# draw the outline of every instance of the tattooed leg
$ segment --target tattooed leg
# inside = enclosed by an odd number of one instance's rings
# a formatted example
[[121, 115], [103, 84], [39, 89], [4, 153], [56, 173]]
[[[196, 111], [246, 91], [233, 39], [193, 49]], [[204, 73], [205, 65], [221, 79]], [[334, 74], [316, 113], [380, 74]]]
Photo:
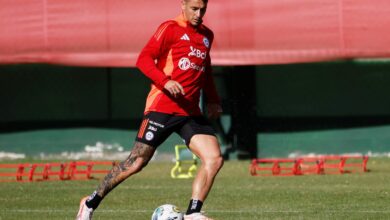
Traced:
[[106, 195], [120, 183], [132, 175], [142, 170], [142, 168], [146, 166], [152, 157], [154, 153], [155, 149], [151, 146], [139, 142], [135, 142], [135, 144], [130, 154], [126, 160], [121, 162], [112, 168], [112, 169], [105, 177], [98, 187], [96, 191], [97, 194], [102, 197], [106, 196]]

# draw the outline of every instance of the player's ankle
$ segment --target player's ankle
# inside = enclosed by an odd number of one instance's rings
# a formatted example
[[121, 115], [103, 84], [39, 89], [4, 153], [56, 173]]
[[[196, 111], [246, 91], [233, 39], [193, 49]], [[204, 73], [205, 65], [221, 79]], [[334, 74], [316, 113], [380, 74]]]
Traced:
[[191, 199], [189, 203], [188, 210], [187, 208], [186, 215], [189, 215], [193, 213], [200, 213], [202, 208], [203, 202], [199, 200], [195, 199]]
[[98, 195], [96, 191], [94, 191], [94, 193], [90, 196], [89, 197], [86, 201], [86, 203], [85, 203], [88, 208], [92, 208], [94, 210], [98, 207], [103, 198], [102, 197]]

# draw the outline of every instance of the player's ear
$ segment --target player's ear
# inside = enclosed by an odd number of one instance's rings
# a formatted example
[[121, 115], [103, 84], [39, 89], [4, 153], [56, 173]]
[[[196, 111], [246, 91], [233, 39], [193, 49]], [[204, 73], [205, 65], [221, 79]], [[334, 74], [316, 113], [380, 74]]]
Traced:
[[184, 12], [185, 8], [186, 0], [181, 0], [181, 7]]

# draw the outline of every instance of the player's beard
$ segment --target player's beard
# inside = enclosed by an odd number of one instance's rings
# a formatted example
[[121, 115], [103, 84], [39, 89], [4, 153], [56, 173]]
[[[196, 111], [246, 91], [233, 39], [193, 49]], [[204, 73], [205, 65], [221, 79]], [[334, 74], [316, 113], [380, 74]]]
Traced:
[[194, 20], [195, 25], [193, 26], [198, 26], [202, 24], [203, 23], [203, 19], [201, 18], [197, 19], [194, 19]]

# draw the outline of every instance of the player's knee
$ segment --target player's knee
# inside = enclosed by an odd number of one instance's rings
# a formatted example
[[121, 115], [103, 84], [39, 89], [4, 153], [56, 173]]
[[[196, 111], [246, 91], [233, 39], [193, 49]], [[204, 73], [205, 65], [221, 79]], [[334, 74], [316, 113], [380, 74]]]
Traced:
[[217, 156], [215, 157], [207, 158], [204, 162], [206, 166], [206, 167], [216, 173], [217, 172], [221, 169], [224, 163], [223, 157], [221, 156]]
[[148, 163], [148, 160], [142, 157], [138, 157], [135, 161], [133, 165], [136, 172], [138, 172], [142, 170]]
[[217, 157], [216, 162], [216, 166], [218, 170], [221, 169], [224, 163], [224, 160], [222, 156], [221, 155]]
[[122, 166], [125, 166], [121, 169], [127, 173], [135, 173], [139, 172], [148, 164], [148, 160], [142, 157], [133, 157], [135, 158], [131, 158], [128, 160], [124, 161]]
[[140, 162], [140, 170], [141, 170], [145, 167], [146, 167], [150, 160], [150, 158], [142, 158], [142, 160]]

